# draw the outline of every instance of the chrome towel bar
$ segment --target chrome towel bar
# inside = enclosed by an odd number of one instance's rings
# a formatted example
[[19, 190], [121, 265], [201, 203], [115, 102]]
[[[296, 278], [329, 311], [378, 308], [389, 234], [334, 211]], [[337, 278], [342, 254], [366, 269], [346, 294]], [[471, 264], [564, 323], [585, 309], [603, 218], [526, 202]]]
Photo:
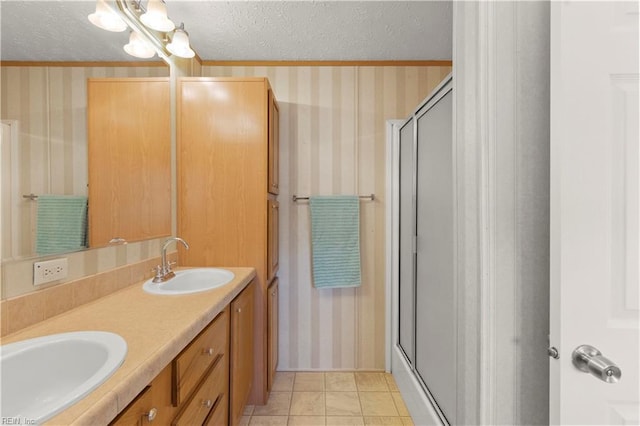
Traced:
[[[375, 199], [375, 194], [372, 194], [368, 195], [359, 195], [360, 200], [367, 200], [374, 201]], [[302, 196], [293, 195], [292, 198], [292, 202], [296, 202], [300, 200], [309, 200], [309, 196], [301, 197]]]

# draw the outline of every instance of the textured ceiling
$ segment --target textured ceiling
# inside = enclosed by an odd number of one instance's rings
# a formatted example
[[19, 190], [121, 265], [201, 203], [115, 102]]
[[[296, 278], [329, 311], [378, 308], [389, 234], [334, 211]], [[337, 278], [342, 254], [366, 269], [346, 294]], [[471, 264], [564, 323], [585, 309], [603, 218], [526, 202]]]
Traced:
[[[452, 34], [452, 6], [450, 1], [210, 1], [166, 0], [170, 18], [177, 24], [183, 22], [190, 35], [192, 47], [203, 60], [263, 60], [267, 61], [288, 60], [442, 60], [451, 58]], [[100, 29], [90, 24], [86, 16], [95, 10], [95, 0], [56, 1], [2, 0], [0, 4], [1, 33], [0, 56], [1, 60], [24, 61], [128, 61], [136, 59], [124, 53], [122, 46], [128, 42], [128, 32], [112, 33]]]

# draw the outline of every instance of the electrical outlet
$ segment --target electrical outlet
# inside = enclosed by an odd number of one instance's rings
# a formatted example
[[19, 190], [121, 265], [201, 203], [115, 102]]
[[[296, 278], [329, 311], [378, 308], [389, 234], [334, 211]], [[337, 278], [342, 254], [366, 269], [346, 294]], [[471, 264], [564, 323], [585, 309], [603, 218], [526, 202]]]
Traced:
[[34, 286], [40, 285], [46, 283], [59, 280], [67, 277], [68, 271], [68, 263], [67, 258], [60, 258], [47, 261], [37, 262], [34, 263], [34, 278], [33, 282]]

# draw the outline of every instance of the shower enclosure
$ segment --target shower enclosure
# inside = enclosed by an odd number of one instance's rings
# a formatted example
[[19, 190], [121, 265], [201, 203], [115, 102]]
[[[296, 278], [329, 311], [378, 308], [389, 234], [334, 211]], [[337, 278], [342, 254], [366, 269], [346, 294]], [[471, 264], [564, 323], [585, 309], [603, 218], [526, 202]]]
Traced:
[[400, 127], [398, 155], [399, 161], [398, 196], [399, 200], [398, 225], [399, 233], [398, 256], [398, 311], [397, 347], [403, 355], [408, 371], [428, 400], [442, 423], [456, 424], [456, 313], [454, 230], [455, 223], [454, 174], [454, 156], [452, 140], [452, 82], [449, 76], [434, 91]]

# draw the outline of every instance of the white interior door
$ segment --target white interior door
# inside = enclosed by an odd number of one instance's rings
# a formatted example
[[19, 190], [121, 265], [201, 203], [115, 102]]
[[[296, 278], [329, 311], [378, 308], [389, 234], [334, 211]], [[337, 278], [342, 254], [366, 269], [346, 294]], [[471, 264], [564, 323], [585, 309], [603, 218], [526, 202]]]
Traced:
[[[550, 358], [550, 419], [552, 424], [640, 424], [639, 329], [640, 296], [639, 291], [639, 214], [640, 171], [638, 89], [638, 2], [552, 2], [551, 19], [551, 327], [550, 344], [560, 352], [558, 359]], [[618, 383], [609, 383], [577, 369], [572, 363], [572, 352], [584, 343], [598, 349], [622, 371]], [[604, 360], [592, 356], [590, 366], [595, 372], [602, 371], [605, 379], [618, 373]]]

